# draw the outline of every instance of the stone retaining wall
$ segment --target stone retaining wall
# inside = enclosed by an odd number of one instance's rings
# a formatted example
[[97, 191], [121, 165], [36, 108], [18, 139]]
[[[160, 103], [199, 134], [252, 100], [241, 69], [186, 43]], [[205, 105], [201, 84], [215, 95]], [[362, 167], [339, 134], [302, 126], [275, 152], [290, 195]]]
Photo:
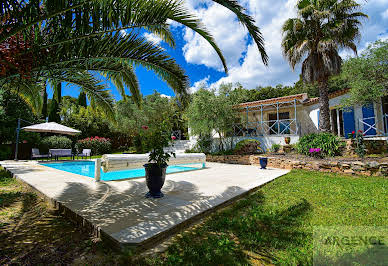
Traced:
[[[309, 161], [295, 160], [279, 157], [268, 157], [268, 167], [284, 169], [301, 169], [325, 172], [341, 173], [346, 174], [353, 175], [376, 176], [388, 176], [388, 162], [367, 161], [369, 162], [353, 161], [346, 162], [344, 161], [336, 161], [315, 160]], [[259, 165], [259, 158], [263, 156], [253, 155], [229, 155], [221, 156], [207, 155], [207, 162], [217, 162], [222, 163]]]
[[253, 163], [254, 162], [250, 160], [252, 156], [252, 160], [255, 155], [206, 155], [206, 161], [209, 162], [227, 163], [232, 164], [236, 164], [249, 165]]

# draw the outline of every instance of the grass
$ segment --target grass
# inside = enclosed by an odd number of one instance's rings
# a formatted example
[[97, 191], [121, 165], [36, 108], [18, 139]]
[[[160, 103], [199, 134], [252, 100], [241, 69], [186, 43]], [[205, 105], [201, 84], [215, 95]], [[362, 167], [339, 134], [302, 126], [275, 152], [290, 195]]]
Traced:
[[164, 262], [169, 263], [186, 265], [199, 264], [205, 265], [214, 262], [227, 265], [236, 265], [265, 262], [281, 265], [312, 265], [312, 234], [315, 226], [388, 226], [388, 179], [378, 178], [359, 178], [305, 171], [293, 171], [289, 174], [279, 178], [264, 187], [252, 195], [238, 202], [232, 207], [213, 216], [197, 229], [181, 234], [164, 255]]
[[[176, 236], [166, 251], [153, 257], [140, 258], [132, 257], [130, 252], [116, 252], [96, 241], [88, 234], [75, 229], [62, 216], [50, 215], [36, 197], [27, 196], [22, 188], [14, 180], [7, 177], [0, 178], [1, 189], [0, 194], [1, 205], [0, 216], [1, 221], [5, 220], [9, 223], [0, 227], [0, 242], [7, 247], [0, 247], [0, 257], [4, 256], [10, 259], [0, 262], [1, 265], [11, 262], [22, 263], [26, 261], [19, 254], [21, 247], [29, 251], [28, 256], [34, 258], [33, 262], [54, 264], [58, 263], [90, 265], [97, 264], [196, 265], [245, 265], [249, 264], [268, 265], [312, 265], [312, 237], [314, 226], [388, 226], [388, 179], [373, 177], [364, 178], [343, 176], [334, 174], [294, 170], [227, 208], [215, 213], [202, 223]], [[27, 211], [32, 212], [40, 208], [44, 209], [30, 217], [30, 224], [22, 231], [23, 226], [17, 226]], [[14, 228], [12, 234], [4, 232], [3, 228]], [[18, 202], [23, 203], [15, 210], [9, 209]], [[31, 230], [37, 233], [32, 234]]]

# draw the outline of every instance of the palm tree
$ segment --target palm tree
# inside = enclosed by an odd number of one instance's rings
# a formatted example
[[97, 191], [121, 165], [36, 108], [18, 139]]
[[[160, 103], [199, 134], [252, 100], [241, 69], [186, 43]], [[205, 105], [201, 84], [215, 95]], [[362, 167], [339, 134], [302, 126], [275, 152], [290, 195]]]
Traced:
[[[142, 31], [146, 30], [157, 35], [174, 48], [176, 43], [169, 29], [169, 21], [175, 21], [193, 30], [207, 40], [216, 51], [226, 71], [227, 67], [225, 59], [210, 33], [204, 27], [198, 19], [187, 11], [180, 0], [74, 0], [70, 1], [56, 0], [7, 0], [0, 5], [0, 87], [18, 91], [23, 98], [32, 105], [39, 106], [41, 102], [38, 92], [42, 90], [41, 83], [48, 81], [55, 83], [69, 83], [79, 86], [87, 95], [92, 106], [98, 105], [113, 115], [111, 95], [101, 83], [100, 74], [105, 76], [113, 82], [121, 94], [125, 98], [125, 87], [128, 87], [135, 101], [140, 102], [141, 98], [138, 81], [134, 70], [136, 66], [141, 65], [154, 72], [172, 88], [178, 96], [183, 97], [187, 94], [188, 79], [183, 70], [160, 46], [148, 41], [142, 37]], [[254, 21], [235, 0], [213, 0], [235, 13], [240, 22], [245, 25], [260, 51], [263, 62], [267, 64], [268, 59], [264, 47], [264, 42], [258, 27], [254, 25]]]
[[357, 49], [355, 43], [360, 37], [360, 32], [359, 28], [361, 24], [360, 19], [368, 16], [358, 11], [361, 5], [352, 0], [299, 0], [297, 4], [298, 17], [289, 19], [283, 24], [283, 35], [282, 46], [283, 52], [293, 70], [297, 64], [303, 60], [302, 67], [302, 74], [303, 80], [310, 83], [317, 82], [319, 93], [320, 116], [319, 118], [320, 130], [328, 132], [331, 128], [330, 123], [330, 118], [328, 88], [328, 80], [331, 75], [340, 74], [342, 60], [337, 51], [343, 48], [351, 49], [357, 55]]

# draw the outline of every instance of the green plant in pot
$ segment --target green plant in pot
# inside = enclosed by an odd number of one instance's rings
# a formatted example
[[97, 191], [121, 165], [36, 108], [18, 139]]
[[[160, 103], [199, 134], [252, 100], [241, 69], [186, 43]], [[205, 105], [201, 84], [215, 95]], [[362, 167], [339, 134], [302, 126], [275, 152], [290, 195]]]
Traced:
[[166, 171], [170, 157], [174, 156], [175, 158], [175, 153], [170, 151], [166, 151], [165, 148], [168, 147], [175, 138], [174, 136], [171, 136], [170, 129], [169, 131], [163, 122], [161, 125], [151, 130], [148, 126], [142, 126], [144, 139], [146, 140], [146, 147], [149, 152], [149, 163], [145, 164], [146, 182], [149, 191], [146, 195], [147, 198], [160, 198], [164, 196], [164, 195], [161, 191], [165, 181]]

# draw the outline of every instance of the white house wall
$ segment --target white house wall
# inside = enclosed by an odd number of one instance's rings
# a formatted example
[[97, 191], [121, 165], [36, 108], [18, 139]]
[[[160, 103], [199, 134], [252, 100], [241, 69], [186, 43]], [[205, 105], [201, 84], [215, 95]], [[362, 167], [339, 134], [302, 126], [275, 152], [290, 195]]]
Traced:
[[[319, 103], [317, 103], [310, 106], [307, 106], [306, 108], [309, 114], [309, 116], [313, 124], [316, 131], [317, 132], [318, 132], [319, 124]], [[331, 99], [329, 99], [329, 108], [331, 109], [342, 106], [341, 105], [343, 100], [349, 97], [349, 96], [345, 94]], [[357, 124], [358, 119], [363, 117], [362, 116], [362, 111], [361, 107], [355, 107], [354, 114], [355, 112], [355, 116], [356, 128], [358, 123]], [[361, 111], [361, 117], [359, 115], [360, 109]]]

